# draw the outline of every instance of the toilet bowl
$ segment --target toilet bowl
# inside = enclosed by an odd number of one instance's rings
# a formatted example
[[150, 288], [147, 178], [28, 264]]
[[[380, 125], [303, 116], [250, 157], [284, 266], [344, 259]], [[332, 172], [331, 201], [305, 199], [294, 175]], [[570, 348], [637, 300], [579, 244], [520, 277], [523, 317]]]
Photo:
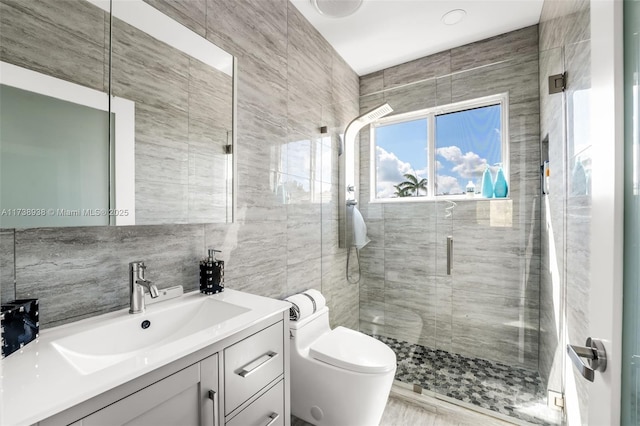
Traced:
[[394, 352], [385, 344], [369, 336], [347, 328], [339, 327], [332, 330], [329, 325], [328, 308], [324, 307], [317, 312], [299, 321], [290, 321], [291, 344], [290, 348], [291, 378], [291, 411], [293, 415], [317, 426], [377, 426], [380, 422], [394, 378], [396, 367], [396, 357]]

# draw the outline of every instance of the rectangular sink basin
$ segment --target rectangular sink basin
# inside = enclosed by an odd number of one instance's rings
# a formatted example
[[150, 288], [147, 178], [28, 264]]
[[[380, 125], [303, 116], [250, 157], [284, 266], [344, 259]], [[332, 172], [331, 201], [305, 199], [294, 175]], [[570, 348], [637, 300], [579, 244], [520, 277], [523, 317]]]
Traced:
[[246, 308], [204, 296], [168, 302], [153, 305], [143, 314], [125, 315], [105, 320], [105, 324], [52, 341], [52, 346], [71, 364], [82, 374], [91, 374], [135, 356], [141, 352], [166, 345], [206, 330], [214, 330], [223, 323], [250, 310]]

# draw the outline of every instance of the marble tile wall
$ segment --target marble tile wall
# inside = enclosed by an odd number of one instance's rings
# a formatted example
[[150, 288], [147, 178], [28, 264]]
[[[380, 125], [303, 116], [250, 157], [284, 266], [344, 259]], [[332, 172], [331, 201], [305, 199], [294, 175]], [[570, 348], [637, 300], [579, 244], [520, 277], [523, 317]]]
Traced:
[[105, 91], [108, 84], [105, 65], [105, 50], [107, 46], [105, 39], [105, 12], [86, 2], [71, 0], [36, 2], [16, 0], [3, 0], [0, 4], [0, 21], [2, 40], [0, 44], [0, 58], [4, 61], [98, 90]]
[[[360, 108], [364, 111], [385, 101], [394, 108], [394, 114], [505, 92], [509, 93], [510, 200], [458, 200], [451, 219], [446, 217], [447, 202], [375, 204], [370, 202], [369, 174], [371, 165], [368, 130], [362, 130], [360, 141], [360, 191], [361, 209], [373, 242], [362, 250], [363, 279], [360, 286], [360, 324], [362, 330], [457, 353], [535, 369], [538, 365], [539, 281], [540, 274], [539, 95], [538, 70], [538, 26], [533, 26], [453, 49], [364, 76], [360, 80]], [[454, 274], [446, 275], [446, 237], [454, 236]]]
[[227, 163], [224, 152], [228, 132], [232, 131], [232, 81], [231, 77], [146, 34], [142, 31], [118, 19], [114, 19], [112, 25], [111, 91], [113, 95], [134, 101], [136, 110], [136, 149], [135, 153], [136, 175], [136, 224], [224, 222], [227, 217], [226, 204]]
[[[572, 412], [581, 414], [578, 423], [587, 424], [588, 383], [578, 376], [570, 362], [563, 368], [566, 356], [564, 344], [568, 342], [582, 345], [588, 334], [590, 271], [589, 236], [591, 196], [587, 193], [573, 192], [573, 171], [577, 159], [589, 165], [590, 145], [588, 133], [588, 112], [590, 81], [590, 2], [585, 0], [573, 0], [564, 2], [545, 1], [540, 22], [540, 87], [541, 139], [548, 141], [549, 155], [552, 172], [550, 179], [550, 194], [543, 198], [542, 231], [542, 253], [540, 291], [540, 374], [549, 389], [576, 389], [565, 396]], [[547, 76], [567, 72], [567, 90], [561, 94], [548, 94]]]
[[[148, 0], [150, 4], [236, 56], [238, 68], [237, 105], [237, 220], [230, 224], [162, 225], [84, 228], [3, 230], [0, 236], [0, 267], [3, 296], [12, 290], [15, 270], [17, 297], [40, 297], [43, 328], [122, 308], [127, 305], [127, 263], [141, 258], [147, 262], [149, 278], [161, 287], [182, 284], [187, 290], [197, 288], [198, 261], [209, 246], [221, 249], [226, 268], [226, 286], [280, 299], [305, 288], [318, 288], [327, 296], [332, 324], [358, 328], [359, 287], [347, 283], [344, 275], [345, 253], [337, 244], [337, 135], [358, 113], [359, 77], [287, 0], [202, 0], [183, 2]], [[198, 118], [204, 107], [198, 103], [188, 105], [178, 99], [173, 102], [146, 105], [139, 113], [157, 133], [147, 141], [148, 154], [172, 158], [181, 164], [173, 182], [186, 177], [207, 178], [206, 159], [188, 156], [162, 138], [179, 131], [191, 143], [200, 143], [201, 136], [213, 129], [203, 120], [172, 126], [171, 117], [188, 112]], [[88, 21], [86, 27], [70, 28], [65, 38], [81, 40], [68, 48], [82, 57], [96, 57], [96, 73], [61, 61], [55, 72], [72, 80], [80, 73], [86, 84], [103, 90], [103, 46], [79, 32], [95, 27]], [[19, 2], [34, 21], [33, 32], [40, 26], [57, 26], [61, 11], [84, 17], [81, 0], [54, 0], [42, 2], [48, 10], [31, 11], [32, 2]], [[202, 90], [200, 70], [192, 66], [190, 75], [175, 78], [192, 93]], [[13, 45], [17, 64], [21, 61], [21, 40], [2, 40], [0, 47], [3, 60]], [[9, 25], [17, 2], [2, 0], [2, 25]], [[122, 62], [127, 45], [123, 42], [114, 60]], [[153, 72], [138, 83], [143, 86], [161, 75]], [[98, 26], [105, 22], [104, 14], [92, 18]], [[124, 82], [136, 76], [122, 74], [116, 81]], [[328, 126], [328, 134], [320, 134], [320, 126]]]
[[14, 256], [14, 236], [15, 234], [13, 229], [0, 229], [0, 303], [6, 303], [15, 299], [15, 279]]

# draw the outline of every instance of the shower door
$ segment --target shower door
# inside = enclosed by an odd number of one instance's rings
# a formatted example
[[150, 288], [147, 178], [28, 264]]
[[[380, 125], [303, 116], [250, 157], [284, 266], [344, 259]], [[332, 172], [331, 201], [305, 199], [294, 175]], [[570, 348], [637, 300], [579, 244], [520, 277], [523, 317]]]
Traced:
[[[433, 274], [434, 330], [432, 360], [433, 389], [438, 397], [496, 416], [538, 423], [542, 420], [553, 423], [555, 419], [547, 414], [545, 389], [538, 371], [540, 307], [541, 206], [538, 84], [526, 88], [527, 97], [512, 94], [523, 77], [516, 75], [503, 79], [498, 87], [488, 80], [502, 69], [497, 65], [485, 69], [464, 71], [450, 77], [453, 102], [463, 101], [470, 95], [461, 88], [471, 80], [483, 88], [472, 95], [492, 95], [497, 91], [509, 94], [494, 118], [480, 107], [435, 116], [435, 161], [442, 166], [433, 172], [436, 185], [433, 240], [435, 254]], [[508, 192], [506, 197], [483, 197], [482, 192], [482, 177], [487, 167], [493, 184], [502, 168], [507, 180]], [[459, 167], [448, 167], [446, 155], [453, 145], [462, 153], [461, 157], [470, 160]], [[537, 76], [538, 61], [530, 59], [517, 72]], [[475, 192], [464, 193], [469, 180], [475, 187]]]
[[[541, 418], [553, 421], [546, 412], [545, 393], [538, 373], [539, 281], [540, 241], [538, 197], [530, 197], [524, 202], [525, 197], [514, 189], [510, 198], [502, 199], [482, 199], [477, 195], [470, 199], [439, 200], [436, 204], [435, 325], [435, 361], [433, 366], [434, 386], [437, 396], [498, 416], [507, 416], [531, 422]], [[514, 177], [511, 184], [518, 185]]]

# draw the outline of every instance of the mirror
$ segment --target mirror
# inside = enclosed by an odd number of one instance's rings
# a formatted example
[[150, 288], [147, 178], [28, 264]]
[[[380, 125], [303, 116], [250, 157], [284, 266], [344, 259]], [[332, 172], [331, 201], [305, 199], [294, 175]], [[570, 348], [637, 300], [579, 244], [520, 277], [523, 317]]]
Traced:
[[[234, 57], [142, 0], [42, 0], [0, 0], [0, 109], [0, 228], [70, 226], [199, 223], [232, 222], [234, 209]], [[167, 2], [154, 1], [159, 7]]]

